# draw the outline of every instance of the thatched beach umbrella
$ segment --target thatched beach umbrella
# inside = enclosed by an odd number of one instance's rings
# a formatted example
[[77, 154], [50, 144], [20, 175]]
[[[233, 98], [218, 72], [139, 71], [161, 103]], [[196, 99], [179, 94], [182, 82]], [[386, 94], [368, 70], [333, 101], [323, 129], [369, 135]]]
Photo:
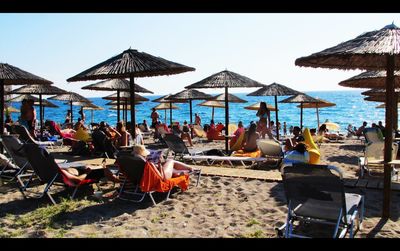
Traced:
[[225, 88], [225, 129], [225, 148], [228, 152], [229, 143], [228, 145], [228, 138], [229, 132], [228, 128], [229, 122], [229, 115], [228, 92], [228, 88], [242, 88], [261, 87], [266, 86], [262, 84], [249, 78], [233, 72], [226, 70], [217, 73], [212, 75], [202, 80], [190, 85], [184, 88], [190, 89], [211, 88]]
[[[172, 103], [188, 103], [188, 100], [183, 100], [185, 99], [179, 100], [175, 100], [173, 101], [168, 98], [173, 94], [169, 94], [164, 96], [163, 96], [159, 98], [153, 100], [152, 102], [166, 103], [169, 104], [169, 107], [172, 107]], [[172, 108], [168, 110], [170, 110], [170, 123], [172, 126]]]
[[[4, 88], [5, 85], [16, 85], [37, 84], [52, 84], [52, 82], [20, 69], [14, 66], [4, 63], [0, 63], [0, 105], [4, 107], [4, 99], [5, 95]], [[4, 131], [4, 110], [0, 108], [0, 135], [2, 135]], [[3, 152], [3, 148], [1, 145], [0, 148], [1, 152]]]
[[[34, 106], [40, 106], [39, 98], [36, 97], [28, 94], [23, 94], [18, 96], [7, 100], [9, 102], [23, 102], [21, 101], [25, 99], [29, 100], [33, 100], [34, 102]], [[52, 103], [46, 99], [43, 99], [42, 102], [42, 106], [45, 107], [53, 108], [57, 108], [60, 107]], [[43, 111], [44, 113], [44, 108]], [[44, 118], [44, 115], [43, 116]]]
[[[380, 70], [382, 71], [368, 71], [362, 72], [362, 73], [340, 82], [339, 83], [340, 86], [355, 88], [365, 88], [382, 89], [386, 89], [386, 71]], [[400, 71], [394, 71], [395, 83], [395, 88], [400, 88]]]
[[393, 98], [395, 85], [395, 78], [394, 71], [400, 69], [400, 29], [393, 24], [386, 26], [382, 29], [364, 33], [354, 39], [341, 43], [340, 44], [309, 56], [296, 59], [295, 64], [301, 66], [319, 67], [330, 68], [335, 68], [347, 70], [352, 69], [379, 70], [386, 70], [386, 119], [386, 129], [389, 133], [386, 133], [385, 142], [384, 159], [385, 163], [384, 174], [384, 187], [383, 212], [382, 216], [386, 218], [390, 217], [391, 171], [391, 167], [388, 163], [392, 160], [392, 143], [393, 137], [392, 133], [394, 122], [392, 117], [393, 111], [392, 110], [396, 105]]
[[[240, 98], [237, 96], [232, 94], [228, 94], [228, 98], [227, 99], [229, 103], [246, 103], [249, 102], [245, 100]], [[213, 97], [212, 98], [211, 100], [220, 102], [224, 102], [226, 100], [224, 92], [223, 94], [220, 94]]]
[[[278, 109], [278, 105], [277, 96], [290, 96], [300, 94], [302, 93], [295, 90], [280, 84], [276, 83], [273, 83], [269, 85], [264, 87], [263, 87], [256, 91], [251, 93], [247, 94], [247, 96], [274, 96], [275, 105], [276, 109]], [[276, 132], [277, 138], [279, 141], [279, 132], [278, 121], [279, 123], [278, 116], [278, 111], [275, 112], [276, 118]]]
[[[252, 105], [244, 107], [244, 109], [251, 110], [253, 110], [258, 111], [260, 107], [261, 102], [257, 102], [259, 103], [256, 103]], [[277, 110], [274, 106], [267, 104], [266, 105], [268, 110], [273, 111], [277, 111]]]
[[[152, 108], [153, 110], [153, 108], [157, 110], [164, 110], [165, 114], [165, 118], [164, 119], [166, 124], [167, 116], [167, 112], [165, 111], [175, 109], [179, 109], [179, 107], [173, 104], [169, 103], [162, 103]], [[172, 126], [172, 121], [171, 124]]]
[[56, 96], [49, 97], [48, 99], [55, 100], [67, 101], [70, 105], [71, 115], [71, 123], [73, 123], [73, 111], [72, 107], [74, 104], [74, 102], [79, 102], [90, 103], [92, 102], [88, 99], [74, 92], [68, 92], [68, 93], [56, 95]]
[[44, 110], [42, 102], [43, 102], [42, 95], [48, 95], [63, 94], [68, 92], [64, 90], [52, 85], [45, 85], [41, 84], [43, 85], [27, 85], [13, 90], [8, 94], [25, 94], [38, 95], [39, 97], [40, 122], [40, 129], [41, 133], [43, 132], [43, 128]]
[[[130, 93], [128, 92], [122, 91], [124, 92], [120, 92], [120, 94], [116, 93], [114, 93], [105, 97], [103, 97], [103, 99], [115, 101], [118, 103], [119, 100], [120, 104], [121, 105], [116, 105], [117, 111], [118, 114], [119, 108], [123, 111], [123, 116], [126, 123], [127, 121], [127, 111], [131, 109], [129, 108], [128, 110], [128, 104], [132, 104], [131, 103]], [[149, 101], [149, 99], [135, 93], [134, 98], [135, 102], [134, 100], [135, 105], [140, 103], [141, 102]]]
[[[335, 104], [330, 102], [322, 99], [316, 98], [317, 99], [321, 101], [320, 103], [303, 103], [302, 106], [303, 110], [305, 108], [314, 108], [316, 109], [317, 119], [317, 127], [318, 129], [320, 125], [319, 120], [319, 108], [332, 107], [337, 105]], [[296, 106], [300, 108], [301, 108], [301, 105]]]
[[[131, 49], [128, 49], [120, 54], [90, 68], [75, 76], [68, 79], [67, 81], [78, 81], [117, 78], [130, 78], [130, 86], [129, 91], [133, 94], [135, 93], [134, 78], [177, 74], [195, 70], [195, 68], [190, 67], [167, 60], [160, 57], [156, 57], [146, 53]], [[132, 125], [135, 125], [135, 100], [134, 96], [131, 100], [131, 121]], [[135, 127], [132, 126], [131, 134], [134, 139], [135, 137]]]
[[303, 109], [304, 103], [321, 103], [324, 101], [321, 101], [310, 96], [305, 94], [300, 94], [293, 96], [280, 101], [280, 103], [300, 103], [300, 110], [301, 108], [300, 117], [300, 127], [302, 130], [303, 116]]
[[[180, 92], [169, 96], [166, 100], [170, 100], [174, 101], [178, 100], [184, 100], [189, 101], [190, 119], [190, 124], [193, 124], [192, 115], [192, 100], [205, 100], [210, 99], [213, 97], [211, 95], [192, 89], [187, 89]], [[193, 131], [190, 132], [193, 134]]]
[[224, 103], [218, 101], [212, 100], [208, 100], [203, 102], [197, 105], [202, 106], [212, 107], [212, 120], [214, 120], [214, 108], [225, 108], [225, 107]]
[[[117, 91], [117, 107], [119, 107], [119, 102], [120, 91], [124, 91], [129, 92], [130, 87], [129, 82], [128, 80], [124, 79], [111, 79], [107, 80], [92, 84], [82, 87], [82, 89], [94, 90], [101, 91]], [[137, 84], [134, 84], [135, 92], [148, 93], [149, 93], [153, 94], [153, 92], [148, 90], [147, 89], [142, 87]], [[117, 110], [117, 121], [120, 121], [120, 112], [121, 111]]]

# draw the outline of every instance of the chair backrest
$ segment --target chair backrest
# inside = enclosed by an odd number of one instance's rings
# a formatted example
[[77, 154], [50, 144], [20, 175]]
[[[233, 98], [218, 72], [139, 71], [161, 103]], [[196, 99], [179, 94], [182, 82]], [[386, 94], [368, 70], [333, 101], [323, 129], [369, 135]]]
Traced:
[[21, 168], [25, 165], [28, 160], [27, 159], [25, 153], [23, 149], [24, 143], [19, 140], [16, 136], [10, 135], [2, 135], [2, 143], [5, 149], [14, 161], [17, 166]]
[[[313, 200], [314, 201], [319, 201], [331, 209], [337, 209], [337, 216], [342, 208], [346, 213], [344, 186], [340, 171], [334, 167], [323, 165], [314, 165], [302, 163], [295, 163], [291, 166], [285, 166], [283, 170], [283, 182], [285, 194], [289, 204], [290, 201], [291, 208], [295, 208], [299, 205], [307, 201]], [[340, 175], [335, 175], [332, 171], [336, 172]]]
[[239, 127], [235, 124], [228, 124], [228, 130], [230, 131], [228, 131], [231, 136], [238, 128]]
[[366, 140], [366, 143], [369, 143], [382, 142], [384, 141], [383, 136], [383, 135], [380, 129], [378, 128], [370, 127], [372, 128], [365, 128], [363, 132]]
[[165, 134], [165, 136], [163, 138], [169, 149], [173, 151], [176, 154], [189, 154], [189, 151], [184, 142], [181, 138], [173, 134]]
[[118, 166], [123, 175], [134, 185], [138, 185], [140, 182], [143, 175], [144, 168], [146, 162], [141, 158], [137, 156], [131, 155], [122, 155], [117, 158], [116, 163]]
[[36, 143], [34, 139], [30, 134], [26, 128], [24, 126], [20, 125], [14, 125], [13, 124], [12, 129], [14, 132], [14, 133], [18, 134], [20, 139], [25, 143]]
[[[368, 158], [370, 160], [374, 159], [379, 160], [383, 160], [384, 158], [384, 142], [374, 142], [376, 143], [371, 143], [366, 146], [365, 148], [364, 157]], [[392, 143], [392, 159], [396, 159], [397, 155], [398, 149], [399, 148], [397, 143]]]
[[92, 138], [92, 142], [95, 149], [95, 151], [99, 152], [103, 152], [106, 150], [105, 147], [105, 142], [107, 138], [106, 134], [102, 131], [99, 129], [94, 129], [91, 136]]
[[[39, 177], [41, 181], [47, 183], [53, 180], [56, 175], [59, 174], [59, 167], [55, 161], [53, 156], [49, 154], [47, 150], [42, 148], [36, 144], [28, 143], [24, 145], [24, 149], [26, 156], [34, 171]], [[57, 180], [58, 181], [62, 181], [61, 174]]]

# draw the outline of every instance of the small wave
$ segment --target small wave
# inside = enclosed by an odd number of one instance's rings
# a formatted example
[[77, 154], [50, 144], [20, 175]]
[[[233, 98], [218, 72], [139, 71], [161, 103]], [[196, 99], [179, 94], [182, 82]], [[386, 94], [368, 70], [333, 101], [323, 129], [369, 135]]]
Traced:
[[108, 117], [117, 117], [117, 114], [108, 114]]

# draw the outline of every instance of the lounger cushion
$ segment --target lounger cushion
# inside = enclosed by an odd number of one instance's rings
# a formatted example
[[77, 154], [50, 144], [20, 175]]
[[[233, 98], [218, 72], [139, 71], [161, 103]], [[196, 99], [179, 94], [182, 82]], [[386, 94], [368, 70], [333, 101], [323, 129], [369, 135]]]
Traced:
[[261, 156], [261, 151], [259, 150], [252, 152], [244, 152], [243, 150], [239, 150], [237, 151], [232, 153], [232, 156], [237, 157], [248, 157], [257, 158]]

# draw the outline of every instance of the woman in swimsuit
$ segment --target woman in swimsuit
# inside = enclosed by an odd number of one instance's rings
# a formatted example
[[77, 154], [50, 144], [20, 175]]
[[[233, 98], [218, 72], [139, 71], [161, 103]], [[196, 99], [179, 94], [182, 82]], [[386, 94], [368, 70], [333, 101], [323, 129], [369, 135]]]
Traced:
[[257, 112], [256, 116], [258, 116], [260, 118], [257, 126], [257, 133], [258, 131], [261, 135], [263, 139], [264, 138], [267, 133], [271, 139], [272, 134], [271, 134], [269, 126], [270, 124], [270, 112], [268, 108], [267, 107], [265, 102], [262, 102], [261, 101], [259, 110]]

